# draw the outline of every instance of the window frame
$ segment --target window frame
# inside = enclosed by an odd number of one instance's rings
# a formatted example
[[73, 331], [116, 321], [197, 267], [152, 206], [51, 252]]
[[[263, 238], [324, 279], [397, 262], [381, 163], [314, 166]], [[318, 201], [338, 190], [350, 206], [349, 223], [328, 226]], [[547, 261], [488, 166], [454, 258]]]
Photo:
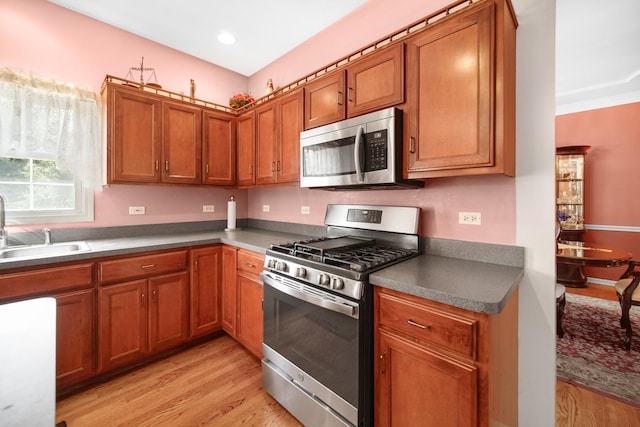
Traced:
[[[94, 220], [94, 193], [92, 189], [86, 187], [78, 177], [74, 176], [73, 181], [75, 204], [74, 209], [31, 209], [11, 210], [5, 205], [6, 221], [8, 225], [24, 225], [54, 223], [88, 222]], [[28, 184], [33, 185], [34, 183], [32, 173], [30, 175]], [[42, 160], [44, 159], [28, 158], [31, 162], [35, 160]], [[14, 158], [7, 156], [0, 156], [3, 158]], [[12, 181], [5, 183], [11, 185]], [[35, 184], [42, 184], [39, 181]]]

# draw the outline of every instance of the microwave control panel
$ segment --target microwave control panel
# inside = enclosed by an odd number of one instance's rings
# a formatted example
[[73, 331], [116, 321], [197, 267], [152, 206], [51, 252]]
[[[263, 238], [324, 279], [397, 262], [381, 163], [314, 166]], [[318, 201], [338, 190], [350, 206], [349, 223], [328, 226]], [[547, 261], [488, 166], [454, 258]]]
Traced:
[[367, 147], [365, 165], [365, 171], [374, 171], [387, 169], [387, 152], [388, 140], [387, 129], [371, 132], [366, 135]]

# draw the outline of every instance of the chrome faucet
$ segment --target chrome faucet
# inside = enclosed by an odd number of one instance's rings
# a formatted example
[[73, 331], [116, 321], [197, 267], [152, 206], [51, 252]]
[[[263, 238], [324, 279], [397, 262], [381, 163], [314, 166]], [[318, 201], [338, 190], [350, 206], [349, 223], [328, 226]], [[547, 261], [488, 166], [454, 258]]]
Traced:
[[5, 227], [6, 225], [6, 221], [5, 202], [4, 198], [0, 193], [0, 249], [5, 249], [8, 245], [8, 232]]
[[51, 230], [48, 228], [43, 228], [44, 236], [44, 244], [46, 245], [50, 245], [52, 244], [51, 237]]

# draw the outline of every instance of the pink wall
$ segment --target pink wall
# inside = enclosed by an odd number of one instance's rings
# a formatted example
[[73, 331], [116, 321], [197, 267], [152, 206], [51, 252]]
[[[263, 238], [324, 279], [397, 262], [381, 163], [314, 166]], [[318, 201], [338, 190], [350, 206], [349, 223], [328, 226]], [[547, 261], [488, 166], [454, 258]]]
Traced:
[[[556, 146], [591, 145], [585, 160], [585, 225], [596, 225], [640, 227], [640, 200], [637, 196], [639, 179], [637, 171], [640, 155], [640, 102], [558, 116], [556, 120]], [[640, 257], [640, 234], [636, 232], [587, 230], [585, 240], [624, 248], [634, 254], [636, 258]], [[616, 280], [624, 268], [605, 269], [592, 268], [585, 271], [589, 276]]]
[[[196, 96], [223, 105], [232, 94], [247, 90], [246, 77], [60, 7], [43, 0], [0, 1], [0, 65], [70, 82], [98, 92], [106, 74], [124, 78], [130, 67], [139, 65], [141, 56], [145, 56], [145, 67], [154, 67], [159, 83], [168, 91], [189, 93], [190, 78], [195, 79], [197, 86]], [[226, 190], [211, 188], [132, 186], [113, 185], [95, 194], [95, 221], [91, 223], [69, 224], [51, 224], [51, 228], [72, 227], [97, 227], [222, 219], [226, 218], [226, 203], [232, 193], [238, 200], [238, 215], [245, 217], [247, 203], [246, 190]], [[128, 215], [128, 206], [145, 206], [147, 214], [136, 216]], [[215, 213], [202, 213], [203, 204], [215, 206]], [[18, 229], [37, 229], [43, 225], [32, 225]]]
[[141, 59], [144, 55], [145, 67], [154, 67], [159, 84], [169, 91], [189, 93], [190, 79], [195, 79], [197, 86], [196, 96], [214, 103], [226, 104], [231, 95], [247, 89], [247, 78], [241, 75], [108, 25], [55, 5], [45, 0], [3, 0], [0, 5], [0, 65], [31, 72], [40, 76], [61, 79], [98, 92], [106, 74], [124, 78], [131, 67], [138, 67]]
[[[436, 179], [428, 181], [424, 189], [359, 191], [336, 192], [312, 189], [302, 189], [296, 186], [286, 187], [258, 188], [249, 190], [248, 214], [251, 218], [299, 223], [322, 225], [327, 204], [339, 203], [360, 204], [375, 204], [409, 206], [417, 206], [421, 208], [420, 226], [420, 235], [432, 237], [453, 238], [462, 240], [512, 244], [514, 239], [515, 195], [513, 188], [513, 178], [502, 176], [489, 176], [485, 177]], [[458, 224], [458, 211], [469, 212], [481, 212], [482, 225]], [[302, 206], [309, 206], [310, 215], [300, 213]], [[270, 206], [269, 212], [262, 212], [265, 204]]]
[[[416, 21], [451, 2], [447, 0], [425, 2], [421, 0], [371, 0], [347, 17], [247, 79], [240, 75], [51, 4], [44, 0], [0, 2], [0, 56], [2, 65], [68, 81], [98, 91], [106, 73], [124, 78], [130, 66], [137, 66], [141, 56], [145, 56], [145, 65], [155, 68], [160, 83], [168, 90], [188, 93], [189, 79], [194, 78], [197, 84], [197, 96], [212, 102], [225, 103], [231, 94], [248, 89], [258, 95], [262, 93], [267, 79], [272, 77], [277, 85], [289, 83], [357, 49]], [[226, 217], [226, 202], [232, 193], [238, 198], [238, 216], [299, 223], [322, 224], [326, 203], [367, 203], [414, 205], [422, 207], [421, 234], [426, 236], [509, 244], [515, 242], [515, 179], [502, 176], [490, 176], [430, 180], [425, 189], [401, 191], [349, 192], [335, 193], [289, 187], [242, 190], [203, 189], [183, 187], [113, 186], [96, 195], [94, 224], [79, 224], [84, 227], [222, 219]], [[457, 219], [458, 211], [482, 212], [482, 225], [459, 225]], [[128, 216], [128, 206], [146, 206], [147, 216]], [[216, 212], [208, 214], [201, 213], [203, 204], [215, 204]], [[311, 207], [311, 216], [298, 214], [302, 205]], [[270, 204], [272, 210], [267, 214], [262, 212], [262, 204]]]
[[303, 43], [277, 60], [250, 76], [249, 85], [250, 91], [259, 96], [264, 94], [266, 82], [271, 78], [276, 86], [283, 86], [309, 74], [386, 36], [417, 21], [450, 4], [454, 0], [404, 0], [400, 2], [396, 0], [370, 0], [319, 34]]

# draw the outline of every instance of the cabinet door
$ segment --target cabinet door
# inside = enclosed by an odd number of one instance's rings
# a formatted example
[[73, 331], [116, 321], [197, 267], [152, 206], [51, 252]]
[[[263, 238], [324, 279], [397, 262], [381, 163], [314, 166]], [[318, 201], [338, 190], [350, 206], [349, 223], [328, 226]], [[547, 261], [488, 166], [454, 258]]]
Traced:
[[190, 303], [191, 301], [190, 320], [190, 334], [192, 337], [206, 334], [217, 330], [221, 328], [220, 292], [221, 270], [221, 247], [216, 247], [193, 249], [191, 252]]
[[162, 181], [172, 183], [184, 183], [197, 184], [201, 183], [202, 128], [202, 112], [201, 108], [185, 104], [164, 101], [163, 106], [163, 150]]
[[108, 95], [107, 132], [107, 166], [109, 182], [158, 182], [160, 178], [159, 166], [162, 154], [162, 104], [160, 100], [144, 95], [139, 90], [133, 91], [122, 88], [116, 88], [110, 87]]
[[493, 2], [487, 2], [486, 6], [476, 8], [441, 23], [408, 40], [408, 74], [409, 142], [407, 152], [409, 178], [430, 177], [419, 172], [449, 170], [455, 176], [455, 170], [461, 170], [493, 166], [495, 153], [494, 140], [493, 99], [492, 42]]
[[375, 388], [376, 426], [473, 427], [477, 426], [478, 415], [477, 380], [477, 368], [436, 352], [430, 351], [411, 342], [395, 336], [385, 331], [378, 331], [378, 353], [376, 359], [376, 383]]
[[305, 129], [308, 129], [342, 120], [346, 118], [346, 109], [344, 93], [345, 83], [345, 71], [339, 71], [317, 79], [307, 84], [304, 88], [304, 99]]
[[244, 186], [255, 184], [254, 166], [255, 152], [255, 131], [254, 126], [255, 118], [254, 111], [240, 115], [237, 120], [237, 181], [237, 185]]
[[81, 290], [83, 291], [72, 292], [56, 295], [57, 307], [56, 336], [56, 371], [57, 387], [61, 388], [90, 377], [95, 373], [93, 327], [94, 329], [94, 289]]
[[99, 349], [98, 370], [103, 371], [135, 361], [147, 353], [147, 288], [145, 279], [107, 286], [98, 287], [98, 345]]
[[226, 332], [235, 337], [236, 333], [236, 271], [237, 249], [231, 246], [223, 246], [222, 251], [222, 281], [221, 285], [222, 301], [222, 327]]
[[404, 46], [401, 42], [390, 47], [381, 50], [356, 62], [347, 69], [347, 112], [349, 118], [384, 108], [404, 103]]
[[278, 101], [272, 101], [257, 109], [255, 113], [256, 121], [256, 184], [272, 183], [277, 181], [277, 149], [279, 142], [279, 134], [278, 130], [279, 116]]
[[150, 352], [154, 352], [172, 347], [187, 340], [189, 334], [188, 321], [189, 308], [188, 303], [189, 287], [188, 272], [182, 272], [149, 278], [149, 346]]
[[279, 134], [280, 134], [278, 149], [277, 162], [278, 182], [298, 182], [300, 179], [300, 133], [303, 129], [304, 112], [303, 107], [304, 104], [303, 91], [299, 90], [279, 100], [280, 108]]
[[237, 340], [255, 355], [260, 358], [262, 357], [263, 325], [263, 317], [262, 308], [263, 292], [262, 283], [253, 278], [238, 274], [237, 279]]
[[236, 174], [236, 140], [235, 125], [232, 117], [218, 113], [205, 111], [203, 115], [203, 183], [217, 185], [231, 185], [235, 184]]

